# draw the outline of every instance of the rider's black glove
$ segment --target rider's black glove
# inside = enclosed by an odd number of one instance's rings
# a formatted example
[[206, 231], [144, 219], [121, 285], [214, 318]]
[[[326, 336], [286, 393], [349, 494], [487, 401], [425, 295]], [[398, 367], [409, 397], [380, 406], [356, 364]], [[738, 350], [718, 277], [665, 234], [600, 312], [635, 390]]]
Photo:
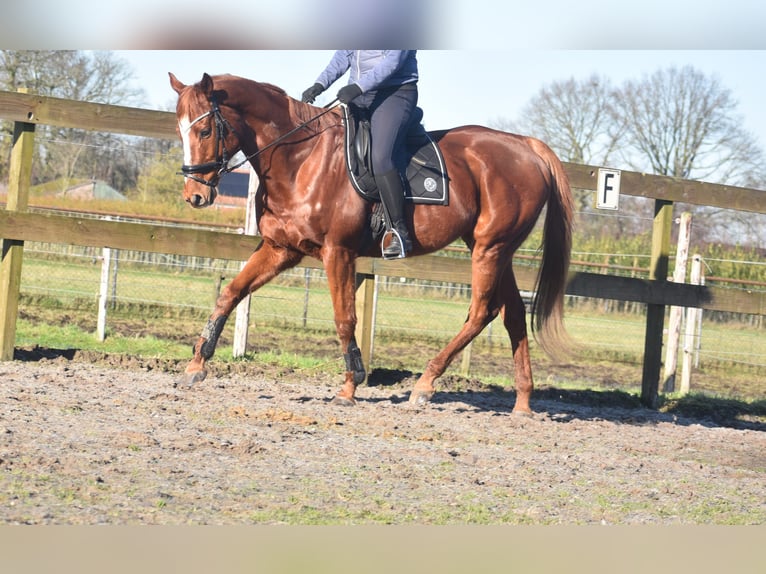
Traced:
[[307, 103], [313, 103], [318, 95], [319, 95], [324, 91], [324, 87], [319, 83], [315, 83], [314, 85], [304, 91], [301, 98], [302, 102]]
[[338, 91], [337, 97], [340, 102], [344, 104], [347, 104], [357, 97], [362, 94], [362, 90], [360, 86], [354, 83], [345, 86]]

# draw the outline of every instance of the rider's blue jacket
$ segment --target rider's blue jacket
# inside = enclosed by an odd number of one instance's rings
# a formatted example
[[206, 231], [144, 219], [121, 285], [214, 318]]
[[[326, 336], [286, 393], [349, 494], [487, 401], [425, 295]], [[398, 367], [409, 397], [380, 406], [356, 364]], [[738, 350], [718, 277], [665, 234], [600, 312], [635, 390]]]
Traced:
[[418, 81], [418, 69], [416, 55], [416, 50], [397, 51], [393, 50], [340, 50], [335, 52], [329, 64], [319, 76], [316, 81], [326, 89], [350, 69], [349, 83], [355, 83], [361, 88], [363, 93], [374, 90], [387, 87], [395, 87]]

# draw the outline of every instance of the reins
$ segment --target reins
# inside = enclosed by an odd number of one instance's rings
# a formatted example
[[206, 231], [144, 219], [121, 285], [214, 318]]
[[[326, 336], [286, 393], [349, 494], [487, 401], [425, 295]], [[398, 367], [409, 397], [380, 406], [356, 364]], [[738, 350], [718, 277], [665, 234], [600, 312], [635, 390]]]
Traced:
[[317, 120], [331, 111], [338, 104], [338, 100], [336, 99], [324, 106], [324, 111], [312, 117], [278, 138], [252, 154], [246, 156], [244, 160], [232, 167], [226, 172], [236, 169], [254, 157], [274, 146], [305, 127], [312, 122]]
[[[210, 187], [214, 187], [221, 176], [233, 171], [258, 155], [273, 147], [328, 113], [338, 105], [338, 99], [334, 100], [325, 106], [322, 112], [310, 118], [288, 132], [282, 135], [262, 148], [247, 156], [242, 161], [230, 167], [227, 160], [228, 151], [225, 145], [224, 128], [227, 127], [241, 142], [241, 137], [229, 122], [224, 118], [216, 101], [211, 99], [211, 110], [195, 119], [190, 126], [212, 113], [215, 121], [216, 135], [216, 160], [202, 164], [188, 165], [182, 165], [180, 174]], [[215, 169], [219, 170], [211, 180], [205, 180], [192, 174], [209, 172]]]

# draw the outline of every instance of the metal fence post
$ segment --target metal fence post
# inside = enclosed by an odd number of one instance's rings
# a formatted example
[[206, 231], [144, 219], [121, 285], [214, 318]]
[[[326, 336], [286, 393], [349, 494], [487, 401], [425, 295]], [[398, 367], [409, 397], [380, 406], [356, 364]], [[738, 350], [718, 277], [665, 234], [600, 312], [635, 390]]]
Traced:
[[[693, 361], [697, 347], [701, 338], [701, 323], [702, 309], [698, 308], [687, 308], [685, 340], [683, 351], [681, 384], [679, 390], [681, 394], [688, 394], [690, 390], [691, 374], [693, 366]], [[698, 285], [702, 283], [702, 259], [699, 254], [695, 254], [692, 259], [692, 265], [690, 281], [693, 285]]]

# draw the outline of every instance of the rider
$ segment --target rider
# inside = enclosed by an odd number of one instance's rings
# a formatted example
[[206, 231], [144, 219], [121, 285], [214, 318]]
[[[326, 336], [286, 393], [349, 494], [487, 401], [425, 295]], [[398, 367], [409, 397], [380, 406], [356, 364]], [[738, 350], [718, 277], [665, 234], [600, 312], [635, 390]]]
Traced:
[[315, 84], [303, 92], [301, 101], [310, 103], [350, 69], [349, 83], [338, 91], [337, 98], [342, 104], [349, 104], [367, 110], [370, 116], [372, 169], [384, 209], [386, 229], [392, 236], [390, 244], [382, 249], [384, 258], [403, 258], [411, 251], [412, 247], [404, 217], [404, 192], [401, 173], [405, 167], [399, 157], [407, 130], [418, 100], [418, 68], [415, 50], [400, 51], [388, 50], [340, 50], [335, 52], [327, 67], [318, 77]]

